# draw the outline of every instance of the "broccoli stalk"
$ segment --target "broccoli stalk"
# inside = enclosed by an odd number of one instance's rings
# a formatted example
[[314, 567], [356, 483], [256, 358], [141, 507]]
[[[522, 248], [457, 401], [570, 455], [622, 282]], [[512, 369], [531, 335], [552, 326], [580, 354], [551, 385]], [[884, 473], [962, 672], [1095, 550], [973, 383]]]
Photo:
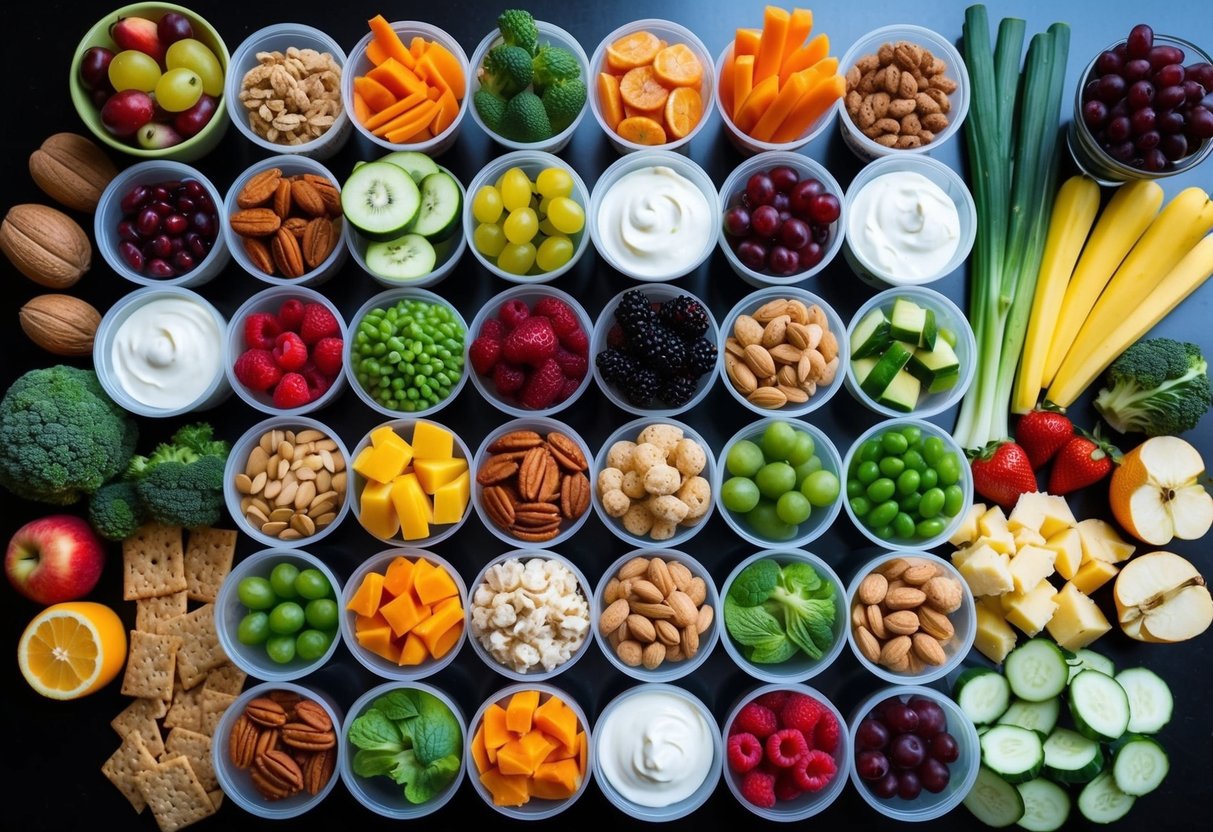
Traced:
[[510, 9], [502, 12], [499, 16], [497, 22], [504, 41], [507, 45], [520, 47], [526, 50], [529, 55], [534, 55], [538, 48], [538, 30], [534, 19], [530, 12], [524, 10]]
[[224, 508], [223, 491], [224, 470], [229, 450], [228, 442], [213, 439], [213, 429], [209, 424], [199, 423], [182, 427], [173, 436], [171, 442], [161, 444], [147, 457], [137, 456], [132, 459], [126, 476], [133, 481], [140, 500], [152, 520], [165, 525], [177, 525], [191, 528], [219, 523]]
[[1107, 423], [1120, 433], [1138, 432], [1150, 436], [1178, 434], [1194, 428], [1213, 403], [1213, 392], [1207, 372], [1208, 364], [1196, 344], [1156, 337], [1133, 344], [1111, 364], [1105, 377], [1105, 386], [1099, 392], [1093, 404]]

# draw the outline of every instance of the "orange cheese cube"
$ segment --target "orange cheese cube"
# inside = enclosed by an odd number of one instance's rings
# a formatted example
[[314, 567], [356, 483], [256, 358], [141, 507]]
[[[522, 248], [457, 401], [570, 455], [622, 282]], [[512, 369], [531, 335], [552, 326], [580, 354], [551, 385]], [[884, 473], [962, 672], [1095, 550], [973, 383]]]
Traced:
[[434, 522], [442, 524], [456, 523], [460, 521], [466, 512], [470, 499], [470, 473], [466, 470], [452, 481], [441, 486], [434, 492]]
[[371, 447], [377, 447], [382, 444], [392, 443], [408, 449], [411, 456], [411, 448], [408, 442], [401, 437], [391, 425], [383, 425], [373, 430], [370, 435], [371, 443]]
[[373, 535], [383, 538], [390, 538], [396, 535], [400, 526], [400, 518], [392, 503], [392, 482], [383, 483], [368, 480], [361, 493], [360, 500], [359, 522]]
[[467, 460], [460, 458], [448, 458], [444, 459], [418, 459], [413, 467], [426, 494], [434, 495], [438, 489], [453, 481], [468, 470]]
[[429, 524], [432, 520], [432, 508], [427, 497], [422, 490], [415, 474], [410, 473], [397, 477], [391, 484], [391, 501], [400, 524], [402, 535], [405, 540], [415, 540], [429, 537]]
[[408, 592], [412, 589], [414, 572], [413, 562], [402, 556], [397, 556], [389, 565], [384, 574], [384, 589], [391, 593], [394, 597]]
[[405, 592], [380, 607], [379, 611], [389, 623], [395, 635], [401, 637], [413, 630], [416, 626], [430, 617], [430, 609], [427, 605], [417, 604], [412, 592]]
[[414, 573], [413, 589], [420, 601], [425, 604], [433, 604], [446, 598], [458, 595], [458, 589], [454, 581], [445, 569], [432, 565], [423, 558], [419, 558], [415, 566]]
[[388, 483], [401, 474], [411, 459], [407, 446], [403, 446], [390, 442], [386, 442], [373, 448], [372, 452], [365, 460], [360, 453], [356, 464], [355, 471], [368, 479], [381, 483]]
[[398, 662], [400, 655], [400, 648], [392, 641], [391, 627], [367, 629], [355, 633], [358, 643], [364, 648], [392, 662]]
[[433, 423], [425, 421], [420, 421], [415, 425], [412, 441], [413, 452], [416, 459], [449, 459], [453, 456], [454, 442], [454, 437], [451, 431]]

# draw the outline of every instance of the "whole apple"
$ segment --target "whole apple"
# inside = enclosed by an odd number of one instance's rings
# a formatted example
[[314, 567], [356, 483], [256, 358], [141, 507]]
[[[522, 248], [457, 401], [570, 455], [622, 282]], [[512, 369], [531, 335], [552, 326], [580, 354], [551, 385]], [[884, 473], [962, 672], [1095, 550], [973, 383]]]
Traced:
[[17, 591], [31, 600], [46, 605], [82, 598], [95, 588], [106, 560], [104, 545], [85, 520], [73, 515], [60, 514], [47, 516], [27, 523], [16, 531], [8, 544], [4, 564], [6, 576]]

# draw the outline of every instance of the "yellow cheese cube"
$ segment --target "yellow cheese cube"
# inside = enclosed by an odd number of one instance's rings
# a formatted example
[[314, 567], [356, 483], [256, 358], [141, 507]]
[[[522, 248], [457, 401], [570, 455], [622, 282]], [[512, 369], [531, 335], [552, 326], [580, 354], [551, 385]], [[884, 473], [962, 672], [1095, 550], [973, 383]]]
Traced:
[[443, 486], [453, 481], [469, 469], [467, 460], [460, 458], [448, 458], [446, 459], [419, 459], [415, 462], [414, 470], [425, 493], [433, 495]]
[[1031, 545], [1038, 546], [1043, 546], [1046, 538], [1037, 531], [1024, 527], [1013, 532], [1013, 538], [1017, 549], [1022, 547]]
[[1089, 560], [1081, 566], [1077, 573], [1072, 577], [1072, 582], [1077, 589], [1088, 595], [1092, 593], [1117, 575], [1119, 569], [1116, 565], [1100, 560]]
[[1061, 531], [1076, 526], [1077, 522], [1064, 496], [1058, 495], [1048, 495], [1048, 502], [1043, 511], [1043, 518], [1039, 531], [1046, 539]]
[[428, 497], [421, 488], [416, 475], [409, 473], [397, 477], [391, 484], [391, 499], [400, 523], [402, 536], [406, 540], [416, 540], [430, 536], [429, 525], [433, 520], [432, 507]]
[[969, 585], [974, 596], [999, 594], [1011, 591], [1014, 587], [1014, 582], [1008, 567], [1007, 559], [988, 546], [983, 546], [970, 554], [958, 568], [961, 574]]
[[413, 453], [417, 459], [448, 459], [453, 456], [454, 440], [453, 434], [448, 430], [431, 422], [420, 421], [415, 425], [412, 440]]
[[1006, 614], [1006, 621], [1016, 626], [1028, 636], [1034, 636], [1040, 632], [1054, 615], [1058, 605], [1055, 600], [1058, 591], [1048, 581], [1041, 581], [1033, 588], [1026, 592], [1015, 592], [1003, 596], [1002, 601]]
[[459, 522], [466, 510], [470, 497], [470, 472], [465, 469], [463, 473], [450, 482], [443, 485], [434, 492], [433, 516], [435, 524], [447, 524]]
[[976, 503], [970, 506], [957, 530], [953, 533], [948, 542], [954, 546], [959, 547], [965, 546], [975, 540], [978, 535], [977, 520], [988, 509], [984, 503]]
[[391, 425], [382, 425], [371, 432], [370, 437], [372, 446], [377, 447], [382, 444], [390, 443], [408, 447], [408, 443], [401, 437]]
[[1083, 563], [1093, 559], [1115, 564], [1126, 560], [1136, 551], [1134, 546], [1122, 539], [1111, 524], [1099, 519], [1094, 518], [1084, 520], [1076, 525], [1081, 541]]
[[999, 554], [1008, 555], [1013, 555], [1017, 548], [1011, 532], [1005, 529], [994, 536], [981, 534], [974, 542], [972, 546], [987, 546]]
[[1060, 646], [1071, 651], [1085, 647], [1110, 630], [1111, 625], [1098, 606], [1072, 583], [1066, 583], [1055, 598], [1058, 608], [1046, 626], [1049, 633]]
[[1055, 553], [1050, 549], [1029, 545], [1020, 548], [1016, 555], [1012, 557], [1009, 567], [1014, 583], [1014, 590], [1018, 593], [1029, 592], [1053, 573]]
[[974, 645], [982, 654], [997, 664], [1002, 662], [1015, 645], [1017, 638], [1015, 633], [1000, 614], [992, 610], [985, 604], [979, 604], [975, 606], [976, 620], [976, 630]]
[[1022, 529], [1029, 529], [1039, 533], [1044, 520], [1045, 509], [1048, 504], [1048, 495], [1043, 492], [1027, 492], [1020, 495], [1007, 520], [1007, 527], [1013, 532]]
[[355, 471], [363, 477], [381, 483], [389, 483], [403, 472], [411, 457], [411, 452], [407, 445], [398, 445], [392, 442], [384, 442], [374, 447], [371, 454], [365, 460], [361, 453], [355, 463]]
[[392, 484], [369, 480], [361, 492], [359, 518], [362, 525], [373, 535], [383, 538], [393, 538], [399, 529], [398, 515], [391, 502]]
[[1067, 528], [1048, 538], [1044, 546], [1055, 553], [1054, 567], [1057, 573], [1064, 579], [1069, 580], [1074, 577], [1082, 563], [1082, 543], [1077, 528]]
[[995, 536], [1009, 530], [1006, 516], [1000, 507], [996, 505], [990, 508], [978, 518], [978, 531], [980, 535], [989, 536]]

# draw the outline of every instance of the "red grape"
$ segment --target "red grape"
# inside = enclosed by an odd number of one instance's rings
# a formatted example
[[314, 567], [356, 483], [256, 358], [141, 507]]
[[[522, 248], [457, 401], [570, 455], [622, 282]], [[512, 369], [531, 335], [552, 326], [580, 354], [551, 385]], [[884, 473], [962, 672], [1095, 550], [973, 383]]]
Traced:
[[1180, 112], [1172, 110], [1157, 114], [1156, 119], [1156, 129], [1163, 134], [1173, 134], [1182, 133], [1185, 125], [1185, 121], [1184, 117]]
[[1185, 79], [1185, 71], [1183, 66], [1179, 64], [1169, 64], [1157, 70], [1153, 76], [1153, 80], [1157, 85], [1161, 87], [1182, 85]]
[[1183, 86], [1185, 93], [1185, 103], [1189, 105], [1195, 105], [1205, 96], [1205, 88], [1197, 82], [1189, 78], [1184, 81]]
[[771, 169], [768, 175], [777, 192], [781, 194], [788, 194], [799, 181], [799, 176], [795, 169], [785, 165], [781, 165]]
[[916, 696], [908, 700], [908, 705], [917, 713], [919, 721], [917, 734], [924, 739], [928, 739], [946, 730], [947, 726], [947, 717], [942, 707], [935, 701], [926, 697]]
[[1113, 104], [1124, 97], [1127, 87], [1126, 78], [1114, 74], [1102, 76], [1099, 80], [1099, 86], [1096, 92], [1098, 99], [1109, 105]]
[[144, 265], [144, 256], [141, 250], [132, 242], [124, 240], [119, 244], [118, 249], [119, 253], [130, 268], [137, 272], [141, 272]]
[[1133, 58], [1146, 58], [1153, 47], [1153, 30], [1148, 24], [1136, 24], [1129, 33], [1126, 43], [1128, 55]]
[[1151, 69], [1148, 60], [1141, 58], [1136, 58], [1126, 62], [1123, 73], [1122, 74], [1125, 80], [1131, 83], [1140, 80], [1148, 78]]
[[724, 223], [726, 232], [733, 236], [745, 236], [749, 234], [751, 220], [749, 212], [743, 207], [739, 205], [729, 209], [725, 214]]
[[798, 251], [799, 265], [801, 271], [806, 271], [816, 266], [825, 257], [821, 245], [814, 241], [809, 243]]
[[108, 77], [108, 67], [115, 54], [112, 50], [97, 45], [86, 50], [82, 55], [80, 67], [80, 82], [89, 90], [102, 90], [112, 94], [113, 88]]
[[1142, 166], [1146, 171], [1156, 172], [1164, 170], [1168, 164], [1168, 160], [1162, 151], [1157, 147], [1152, 147], [1143, 151], [1142, 158]]
[[1202, 85], [1207, 92], [1213, 87], [1213, 64], [1205, 62], [1201, 62], [1187, 66], [1185, 70], [1186, 78], [1193, 80]]
[[858, 754], [856, 760], [856, 771], [862, 779], [870, 781], [882, 780], [890, 771], [889, 761], [883, 753], [877, 750], [865, 750]]
[[193, 28], [188, 19], [179, 13], [168, 12], [160, 19], [157, 25], [157, 35], [162, 45], [167, 46], [179, 40], [190, 38], [194, 36]]
[[919, 766], [925, 757], [925, 745], [922, 739], [915, 734], [906, 733], [896, 736], [889, 745], [888, 755], [893, 765], [902, 769], [911, 769]]
[[869, 787], [873, 793], [878, 797], [884, 799], [892, 798], [897, 794], [899, 782], [897, 775], [891, 772], [882, 779], [871, 783]]
[[1082, 111], [1084, 121], [1090, 129], [1097, 130], [1104, 125], [1108, 117], [1108, 108], [1104, 103], [1098, 100], [1089, 100], [1083, 106]]
[[944, 763], [953, 763], [959, 758], [959, 747], [954, 737], [945, 731], [932, 737], [930, 744], [930, 757]]
[[785, 220], [779, 230], [778, 238], [781, 243], [788, 248], [797, 251], [807, 245], [812, 240], [810, 228], [803, 220], [793, 218]]
[[883, 718], [885, 722], [892, 731], [899, 733], [906, 733], [916, 731], [919, 726], [919, 715], [915, 710], [905, 703], [899, 701], [885, 706]]
[[1147, 56], [1152, 68], [1156, 70], [1160, 70], [1165, 67], [1178, 64], [1182, 65], [1185, 56], [1183, 51], [1178, 47], [1167, 45], [1161, 45], [1152, 47]]
[[769, 205], [773, 199], [776, 192], [775, 187], [771, 179], [767, 174], [760, 172], [750, 176], [746, 186], [746, 196], [751, 207]]
[[118, 92], [108, 98], [101, 111], [102, 124], [109, 133], [120, 138], [131, 138], [142, 126], [151, 121], [154, 113], [154, 103], [149, 94], [131, 89]]
[[753, 233], [763, 238], [772, 238], [779, 229], [779, 215], [777, 210], [769, 204], [762, 204], [753, 210], [751, 217], [751, 226]]
[[1161, 140], [1161, 134], [1156, 130], [1150, 130], [1137, 136], [1134, 143], [1139, 150], [1146, 151], [1157, 148]]
[[1150, 107], [1145, 107], [1135, 111], [1130, 118], [1130, 124], [1132, 135], [1139, 136], [1155, 128], [1156, 118], [1154, 109]]
[[790, 201], [788, 195], [782, 192], [777, 192], [773, 197], [770, 204], [781, 214], [788, 213], [790, 206]]
[[1189, 134], [1199, 139], [1206, 139], [1213, 138], [1213, 112], [1203, 104], [1191, 109], [1188, 113], [1187, 118]]
[[1155, 90], [1154, 84], [1147, 80], [1140, 80], [1133, 83], [1128, 89], [1126, 95], [1128, 106], [1136, 110], [1142, 108], [1150, 106], [1154, 102]]
[[950, 774], [948, 766], [938, 760], [928, 757], [916, 770], [917, 777], [923, 788], [932, 793], [942, 792], [948, 785], [950, 781]]
[[901, 799], [909, 801], [917, 799], [921, 793], [922, 786], [918, 776], [912, 771], [903, 771], [898, 774], [898, 785], [897, 794]]
[[800, 270], [799, 257], [796, 252], [782, 245], [777, 244], [771, 248], [768, 257], [768, 268], [778, 276], [790, 276]]
[[1129, 117], [1123, 116], [1117, 116], [1109, 120], [1105, 128], [1104, 134], [1107, 139], [1114, 143], [1122, 142], [1131, 135], [1131, 123]]
[[1184, 103], [1186, 97], [1186, 93], [1182, 85], [1174, 85], [1159, 88], [1155, 94], [1154, 105], [1157, 110], [1168, 110], [1179, 106]]
[[736, 252], [739, 260], [746, 266], [755, 271], [760, 271], [766, 267], [767, 250], [761, 242], [752, 238], [742, 241], [738, 246]]
[[204, 93], [193, 106], [177, 114], [173, 120], [173, 126], [183, 137], [188, 138], [200, 132], [211, 120], [218, 108], [218, 102], [216, 98]]
[[1122, 56], [1113, 51], [1104, 51], [1098, 57], [1096, 63], [1096, 70], [1101, 75], [1120, 72], [1123, 67], [1124, 62]]
[[813, 197], [823, 192], [824, 188], [818, 180], [810, 178], [800, 181], [792, 190], [790, 194], [790, 204], [793, 212], [804, 217], [809, 216], [811, 202]]
[[862, 721], [856, 730], [856, 745], [863, 749], [882, 749], [887, 745], [889, 738], [889, 732], [886, 726], [876, 718], [869, 716]]
[[1183, 158], [1187, 155], [1188, 147], [1188, 142], [1186, 137], [1181, 133], [1172, 133], [1162, 136], [1159, 146], [1159, 149], [1168, 160], [1177, 161]]
[[828, 193], [821, 193], [814, 196], [810, 202], [809, 213], [813, 222], [820, 224], [829, 224], [839, 219], [841, 208], [840, 203], [837, 197]]

